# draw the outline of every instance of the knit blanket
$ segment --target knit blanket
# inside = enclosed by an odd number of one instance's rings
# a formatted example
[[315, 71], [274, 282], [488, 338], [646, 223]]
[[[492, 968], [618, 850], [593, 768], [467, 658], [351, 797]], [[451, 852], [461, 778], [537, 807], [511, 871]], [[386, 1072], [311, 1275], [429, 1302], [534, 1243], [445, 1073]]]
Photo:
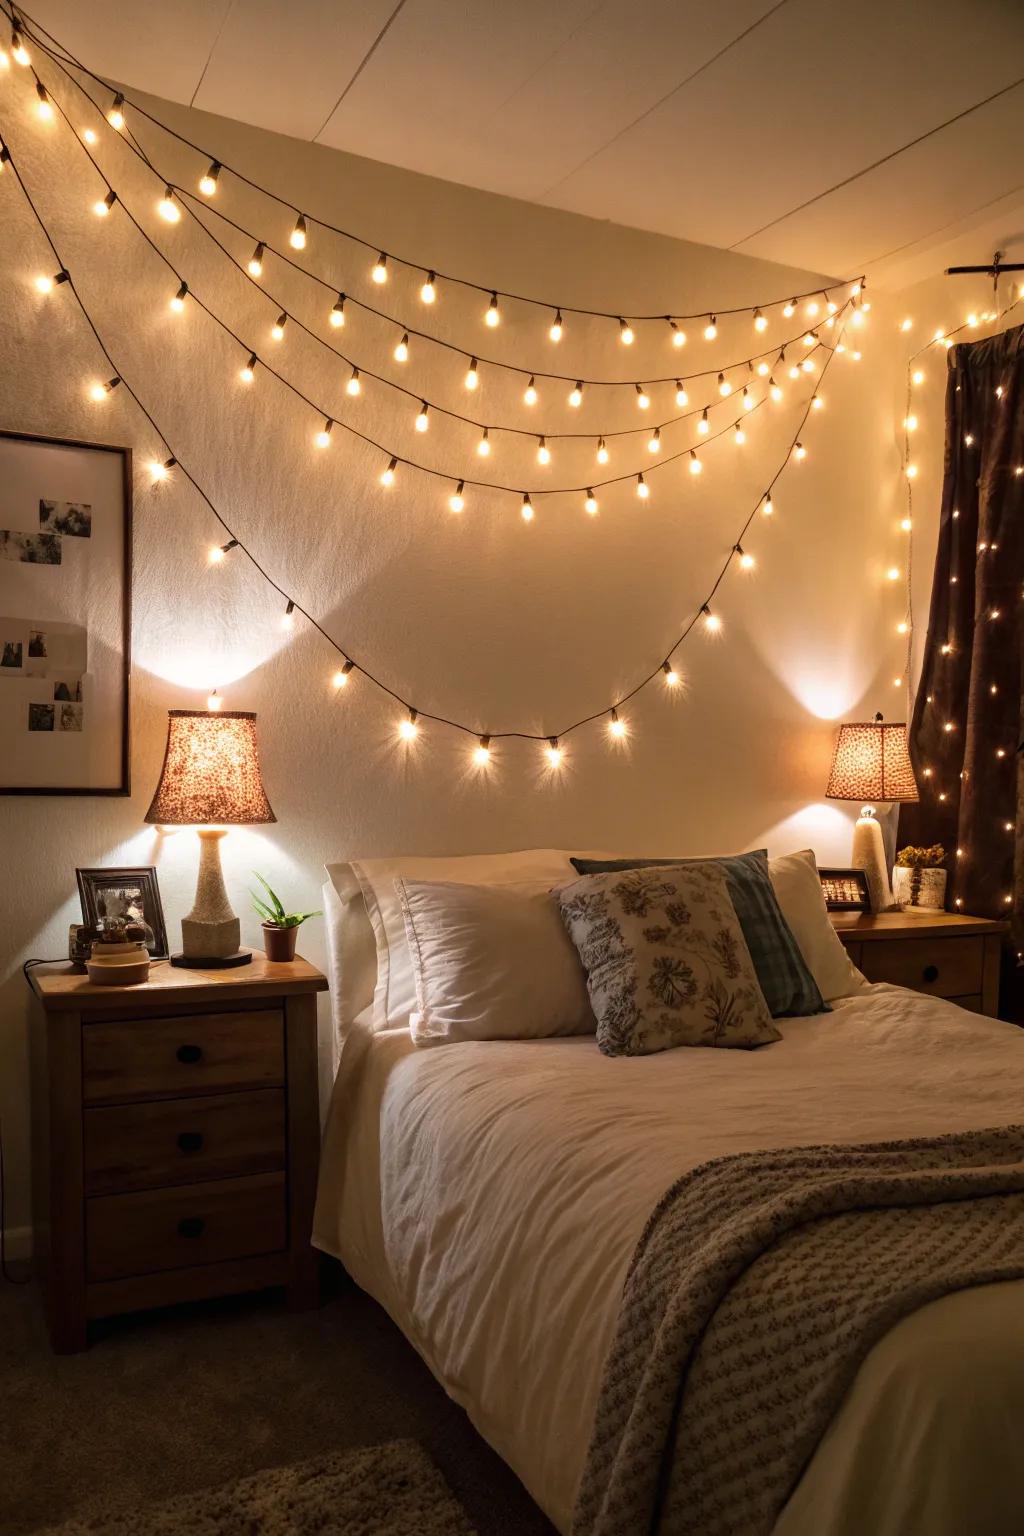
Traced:
[[661, 1198], [631, 1260], [576, 1505], [572, 1536], [768, 1536], [869, 1349], [901, 1318], [930, 1301], [965, 1287], [1024, 1278], [1024, 1125], [924, 1139], [856, 1146], [818, 1146], [743, 1154], [711, 1161], [680, 1178]]

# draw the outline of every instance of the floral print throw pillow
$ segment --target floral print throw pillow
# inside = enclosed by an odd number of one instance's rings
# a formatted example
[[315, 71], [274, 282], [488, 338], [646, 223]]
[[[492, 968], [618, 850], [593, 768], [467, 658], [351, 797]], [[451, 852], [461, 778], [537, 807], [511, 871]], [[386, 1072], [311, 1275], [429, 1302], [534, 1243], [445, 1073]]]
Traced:
[[652, 1053], [682, 1045], [751, 1048], [782, 1038], [772, 1022], [728, 889], [724, 870], [709, 862], [585, 876], [557, 892], [562, 916], [586, 972], [591, 1005], [598, 1021], [597, 1042], [603, 1053], [614, 1056]]

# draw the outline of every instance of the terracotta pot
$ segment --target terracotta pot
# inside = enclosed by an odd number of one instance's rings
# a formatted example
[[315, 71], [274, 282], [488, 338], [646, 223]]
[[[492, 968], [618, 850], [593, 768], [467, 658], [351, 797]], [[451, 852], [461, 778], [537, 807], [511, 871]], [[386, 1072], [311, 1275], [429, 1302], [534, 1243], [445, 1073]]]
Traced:
[[286, 962], [295, 959], [295, 954], [298, 925], [283, 928], [275, 924], [263, 923], [264, 948], [267, 959], [276, 962]]

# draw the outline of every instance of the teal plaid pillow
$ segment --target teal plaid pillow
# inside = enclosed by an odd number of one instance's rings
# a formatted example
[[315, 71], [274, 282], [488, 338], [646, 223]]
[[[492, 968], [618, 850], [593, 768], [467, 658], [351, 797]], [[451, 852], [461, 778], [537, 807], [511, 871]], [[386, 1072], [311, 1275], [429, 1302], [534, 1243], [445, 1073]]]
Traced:
[[773, 1017], [802, 1016], [831, 1011], [823, 999], [780, 908], [769, 876], [766, 850], [705, 860], [660, 858], [608, 859], [571, 858], [571, 863], [581, 876], [647, 867], [707, 862], [722, 866], [726, 875], [727, 885], [768, 1009]]

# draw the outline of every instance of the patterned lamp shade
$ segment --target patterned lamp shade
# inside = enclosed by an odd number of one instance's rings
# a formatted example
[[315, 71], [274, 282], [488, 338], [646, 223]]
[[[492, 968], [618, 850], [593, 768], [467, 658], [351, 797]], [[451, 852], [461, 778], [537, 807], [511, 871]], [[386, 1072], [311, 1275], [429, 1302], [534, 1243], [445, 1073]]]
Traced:
[[213, 825], [270, 823], [276, 820], [262, 784], [256, 740], [256, 713], [170, 710], [165, 758], [159, 785], [145, 818], [146, 822], [171, 825]]
[[919, 798], [909, 755], [905, 723], [884, 723], [880, 714], [874, 721], [843, 724], [838, 732], [826, 794], [830, 798], [860, 801], [917, 802]]

